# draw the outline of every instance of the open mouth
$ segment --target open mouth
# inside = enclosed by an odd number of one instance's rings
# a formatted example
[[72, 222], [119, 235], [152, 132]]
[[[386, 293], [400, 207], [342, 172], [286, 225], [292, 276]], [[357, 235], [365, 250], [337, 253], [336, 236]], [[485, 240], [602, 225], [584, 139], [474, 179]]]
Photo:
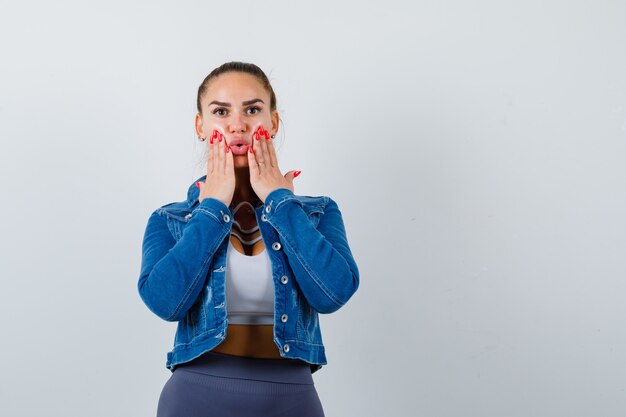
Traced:
[[239, 143], [240, 144], [235, 144], [230, 147], [231, 150], [234, 155], [245, 155], [248, 151], [248, 145]]

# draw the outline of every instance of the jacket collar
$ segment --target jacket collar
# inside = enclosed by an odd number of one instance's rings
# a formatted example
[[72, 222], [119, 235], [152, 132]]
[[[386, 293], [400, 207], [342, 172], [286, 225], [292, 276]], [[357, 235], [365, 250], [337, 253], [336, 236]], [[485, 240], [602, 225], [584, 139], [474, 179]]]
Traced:
[[203, 183], [206, 178], [206, 173], [205, 175], [199, 178], [190, 185], [188, 189], [187, 198], [187, 204], [190, 209], [194, 208], [198, 203], [199, 193], [200, 191], [196, 184], [197, 181], [202, 181]]

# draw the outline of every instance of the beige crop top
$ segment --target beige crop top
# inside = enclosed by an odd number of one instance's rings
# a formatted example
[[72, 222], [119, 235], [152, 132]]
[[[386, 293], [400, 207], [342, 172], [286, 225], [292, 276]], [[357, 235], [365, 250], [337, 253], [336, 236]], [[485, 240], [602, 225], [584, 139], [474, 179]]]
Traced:
[[[234, 324], [273, 324], [274, 312], [274, 286], [272, 274], [272, 268], [267, 249], [256, 255], [250, 256], [240, 253], [232, 244], [229, 238], [229, 246], [227, 254], [226, 283], [226, 302], [228, 322]], [[232, 214], [243, 204], [248, 202], [241, 202]], [[243, 244], [251, 244], [243, 240]], [[259, 236], [254, 242], [262, 238]], [[245, 232], [253, 232], [255, 229]], [[234, 221], [235, 226], [239, 224]], [[241, 239], [237, 234], [232, 233]]]

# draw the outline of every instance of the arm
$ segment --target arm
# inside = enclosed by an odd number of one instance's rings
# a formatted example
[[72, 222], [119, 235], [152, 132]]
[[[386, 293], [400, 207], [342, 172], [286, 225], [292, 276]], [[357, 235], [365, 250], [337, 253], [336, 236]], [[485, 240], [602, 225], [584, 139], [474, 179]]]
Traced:
[[[207, 197], [192, 211], [192, 215], [180, 239], [176, 242], [167, 226], [167, 219], [157, 211], [153, 212], [148, 221], [143, 240], [141, 270], [138, 285], [139, 294], [148, 308], [159, 317], [168, 321], [177, 321], [181, 320], [197, 298], [205, 284], [215, 251], [230, 232], [232, 217], [227, 206], [219, 200]], [[228, 222], [224, 221], [223, 214], [228, 214], [231, 218]]]
[[272, 205], [269, 213], [265, 213], [269, 223], [275, 228], [284, 243], [284, 249], [298, 284], [311, 307], [321, 313], [332, 313], [344, 305], [359, 287], [359, 272], [349, 247], [341, 214], [336, 202], [330, 199], [316, 228], [309, 220], [305, 211], [290, 189], [280, 188], [271, 192], [266, 199], [266, 204]]

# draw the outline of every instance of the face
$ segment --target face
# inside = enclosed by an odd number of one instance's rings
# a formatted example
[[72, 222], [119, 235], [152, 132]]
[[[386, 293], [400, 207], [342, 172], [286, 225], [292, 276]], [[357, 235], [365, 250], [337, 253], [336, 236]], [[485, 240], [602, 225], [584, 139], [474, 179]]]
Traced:
[[[259, 126], [263, 126], [272, 135], [276, 134], [278, 127], [279, 113], [270, 111], [270, 95], [255, 77], [247, 73], [229, 72], [212, 79], [207, 90], [201, 99], [202, 115], [197, 114], [195, 122], [197, 134], [209, 140], [214, 130], [221, 132], [224, 136], [228, 145], [233, 149], [234, 141], [241, 141], [245, 144], [251, 146], [253, 140], [252, 135]], [[248, 157], [246, 153], [238, 155], [233, 151], [234, 167], [248, 166]]]

